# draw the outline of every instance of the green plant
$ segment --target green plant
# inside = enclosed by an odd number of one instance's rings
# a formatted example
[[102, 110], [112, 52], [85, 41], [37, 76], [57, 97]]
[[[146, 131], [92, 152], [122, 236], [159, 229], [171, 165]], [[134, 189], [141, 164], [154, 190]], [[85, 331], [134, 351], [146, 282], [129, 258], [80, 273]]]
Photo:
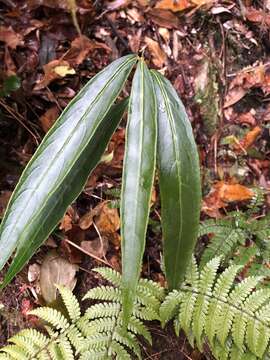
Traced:
[[160, 315], [163, 326], [170, 320], [174, 318], [174, 325], [177, 335], [182, 328], [191, 344], [195, 343], [202, 352], [204, 343], [208, 343], [216, 359], [246, 360], [251, 359], [269, 359], [270, 353], [269, 345], [270, 333], [270, 289], [263, 288], [255, 290], [263, 277], [249, 277], [235, 285], [234, 280], [241, 266], [232, 265], [220, 274], [217, 274], [221, 259], [217, 257], [209, 261], [200, 272], [194, 258], [191, 267], [187, 273], [186, 279], [179, 290], [175, 290], [167, 295], [160, 309]]
[[9, 96], [11, 93], [19, 89], [21, 85], [21, 81], [20, 78], [15, 75], [11, 75], [4, 79], [3, 83], [0, 86], [0, 98], [3, 97]]
[[269, 343], [270, 335], [270, 290], [260, 285], [262, 277], [249, 277], [235, 284], [235, 278], [242, 266], [233, 265], [218, 274], [221, 258], [216, 257], [210, 261], [200, 271], [194, 258], [180, 289], [169, 292], [165, 298], [165, 290], [155, 283], [145, 279], [140, 279], [136, 290], [135, 303], [126, 328], [124, 328], [121, 275], [117, 272], [109, 268], [94, 269], [114, 286], [101, 286], [89, 290], [84, 298], [98, 301], [86, 310], [82, 316], [76, 297], [66, 288], [58, 287], [65, 306], [63, 312], [47, 307], [39, 308], [30, 312], [44, 321], [48, 335], [33, 329], [23, 330], [8, 340], [10, 344], [0, 350], [0, 359], [17, 359], [21, 360], [40, 359], [104, 359], [122, 359], [141, 358], [140, 348], [136, 335], [141, 335], [151, 344], [151, 335], [143, 321], [160, 320], [163, 326], [173, 318], [176, 335], [183, 329], [192, 347], [196, 344], [201, 352], [207, 343], [217, 360], [244, 360], [269, 359], [270, 353]]
[[2, 287], [8, 283], [25, 264], [58, 224], [69, 205], [81, 192], [89, 174], [98, 163], [125, 110], [127, 100], [114, 105], [134, 65], [138, 63], [132, 83], [131, 95], [128, 101], [128, 115], [123, 173], [121, 205], [122, 273], [123, 303], [126, 323], [131, 314], [143, 256], [150, 204], [150, 199], [156, 167], [157, 157], [162, 210], [162, 223], [164, 243], [164, 260], [167, 279], [170, 288], [177, 288], [183, 280], [186, 268], [190, 260], [197, 237], [200, 206], [200, 181], [198, 155], [190, 124], [183, 105], [169, 81], [156, 71], [149, 71], [143, 60], [134, 55], [129, 55], [115, 61], [89, 81], [63, 112], [58, 120], [45, 137], [24, 171], [10, 201], [0, 227], [0, 270], [5, 264], [16, 249], [15, 255], [3, 282]]
[[[210, 235], [209, 242], [202, 255], [200, 266], [203, 266], [214, 257], [219, 256], [223, 256], [223, 263], [227, 263], [233, 262], [238, 264], [245, 265], [252, 257], [254, 265], [250, 267], [250, 274], [255, 275], [260, 270], [265, 269], [264, 273], [260, 271], [262, 275], [269, 275], [266, 268], [262, 266], [258, 268], [258, 264], [268, 263], [270, 259], [269, 242], [270, 237], [269, 220], [269, 216], [257, 217], [253, 214], [258, 211], [257, 202], [255, 198], [250, 207], [246, 212], [240, 211], [235, 211], [228, 213], [223, 219], [209, 219], [202, 222], [199, 229], [199, 236]], [[261, 202], [259, 193], [259, 203]]]
[[140, 280], [137, 289], [132, 316], [128, 319], [127, 330], [123, 330], [121, 284], [121, 275], [115, 271], [108, 268], [99, 268], [94, 269], [115, 286], [102, 286], [90, 289], [83, 299], [99, 300], [96, 304], [89, 306], [82, 316], [78, 301], [69, 289], [62, 287], [58, 287], [64, 306], [66, 315], [55, 309], [48, 307], [40, 307], [29, 313], [35, 315], [44, 321], [47, 335], [34, 329], [25, 329], [9, 339], [10, 344], [0, 349], [0, 359], [16, 359], [20, 360], [41, 359], [59, 359], [69, 360], [77, 358], [82, 359], [133, 359], [132, 354], [141, 359], [139, 343], [135, 335], [140, 335], [151, 343], [151, 334], [142, 321], [149, 320], [158, 320], [160, 303], [164, 297], [164, 290], [152, 281], [146, 280]]

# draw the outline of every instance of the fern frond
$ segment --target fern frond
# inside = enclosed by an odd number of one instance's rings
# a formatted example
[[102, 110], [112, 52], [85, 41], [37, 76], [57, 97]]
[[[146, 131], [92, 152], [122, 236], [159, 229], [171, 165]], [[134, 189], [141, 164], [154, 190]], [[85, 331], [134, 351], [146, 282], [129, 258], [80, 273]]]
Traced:
[[212, 236], [207, 246], [202, 255], [200, 266], [203, 267], [209, 261], [215, 257], [220, 256], [226, 257], [228, 255], [232, 254], [237, 244], [244, 244], [245, 240], [247, 236], [247, 230], [240, 228], [238, 223], [235, 218], [234, 213], [230, 217], [223, 219], [212, 220], [214, 219], [205, 220], [200, 226], [199, 233], [200, 236], [207, 235], [211, 234]]
[[60, 294], [68, 313], [70, 320], [73, 322], [77, 321], [81, 316], [80, 306], [78, 301], [76, 297], [75, 297], [70, 289], [63, 286], [56, 285], [57, 289], [59, 290]]
[[160, 308], [160, 314], [162, 321], [166, 322], [173, 317], [176, 331], [183, 329], [191, 343], [195, 340], [198, 347], [202, 351], [204, 342], [208, 342], [215, 357], [220, 360], [266, 359], [270, 359], [270, 289], [255, 289], [262, 279], [261, 277], [248, 277], [236, 285], [234, 280], [241, 267], [233, 265], [219, 274], [218, 269], [220, 262], [220, 258], [214, 258], [204, 266], [200, 272], [199, 279], [195, 276], [195, 284], [193, 284], [189, 273], [185, 282], [180, 290], [169, 293]]
[[175, 290], [174, 290], [168, 294], [163, 302], [160, 307], [160, 315], [162, 326], [163, 326], [176, 315], [177, 310], [178, 310], [181, 298], [184, 295]]
[[90, 320], [91, 319], [93, 319], [101, 317], [114, 317], [118, 316], [119, 312], [120, 312], [121, 306], [119, 303], [98, 303], [90, 307], [86, 310], [85, 317]]
[[101, 267], [99, 268], [94, 268], [93, 271], [97, 272], [105, 279], [113, 285], [119, 288], [121, 285], [121, 274], [113, 269], [108, 267]]
[[88, 299], [106, 301], [112, 301], [116, 302], [121, 303], [121, 291], [119, 288], [115, 288], [112, 286], [98, 286], [100, 287], [93, 288], [89, 290], [83, 298], [83, 300]]
[[51, 325], [56, 329], [58, 330], [62, 330], [62, 331], [68, 328], [69, 324], [68, 320], [62, 315], [62, 313], [52, 308], [46, 307], [43, 307], [36, 309], [29, 312], [30, 315], [34, 315], [38, 317]]
[[149, 331], [142, 320], [158, 320], [160, 303], [164, 296], [164, 290], [152, 281], [142, 280], [139, 284], [133, 313], [127, 325], [127, 329], [123, 329], [122, 312], [121, 275], [111, 269], [99, 268], [95, 270], [115, 286], [102, 286], [88, 290], [84, 298], [98, 301], [87, 309], [83, 316], [81, 313], [78, 301], [71, 291], [61, 286], [57, 286], [65, 307], [66, 318], [59, 310], [47, 307], [42, 307], [29, 312], [44, 321], [48, 335], [46, 336], [34, 329], [24, 330], [9, 339], [10, 344], [0, 350], [0, 359], [39, 360], [72, 360], [76, 358], [85, 359], [127, 359], [131, 360], [135, 356], [141, 360], [140, 347], [136, 335], [143, 336], [150, 344], [152, 339]]
[[208, 308], [210, 303], [210, 299], [209, 295], [211, 294], [216, 275], [218, 268], [220, 264], [220, 258], [215, 258], [208, 262], [201, 272], [198, 288], [198, 295], [195, 304], [194, 309], [192, 326], [195, 338], [196, 338], [197, 344], [200, 350], [202, 350], [202, 333], [204, 329], [206, 318], [208, 312]]

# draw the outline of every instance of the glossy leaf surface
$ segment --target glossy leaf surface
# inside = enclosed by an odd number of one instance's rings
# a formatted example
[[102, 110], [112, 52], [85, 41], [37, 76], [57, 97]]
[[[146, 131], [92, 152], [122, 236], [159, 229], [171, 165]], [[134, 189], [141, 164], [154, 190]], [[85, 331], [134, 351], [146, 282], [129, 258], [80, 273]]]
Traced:
[[153, 84], [150, 72], [142, 60], [138, 64], [137, 69], [134, 76], [129, 106], [128, 121], [126, 133], [126, 144], [123, 171], [121, 206], [122, 265], [123, 275], [122, 279], [123, 283], [123, 295], [124, 317], [126, 321], [132, 310], [133, 303], [137, 284], [140, 274], [142, 259], [145, 247], [145, 240], [149, 214], [151, 194], [153, 184], [155, 169], [157, 132], [156, 121], [156, 103], [153, 91]]
[[199, 162], [197, 150], [192, 131], [191, 125], [182, 103], [170, 82], [159, 73], [152, 70], [158, 106], [158, 161], [161, 203], [161, 213], [164, 244], [164, 260], [166, 275], [169, 287], [171, 289], [179, 287], [184, 278], [186, 270], [191, 258], [197, 238], [198, 232], [201, 197]]
[[125, 103], [117, 107], [111, 112], [112, 105], [119, 94], [136, 60], [136, 56], [130, 55], [115, 61], [89, 81], [63, 112], [58, 120], [45, 137], [24, 171], [11, 199], [0, 228], [0, 269], [4, 266], [11, 254], [16, 248], [16, 254], [2, 285], [6, 285], [24, 265], [53, 230], [64, 214], [68, 206], [79, 195], [90, 173], [98, 163], [112, 134], [117, 126], [125, 108]]

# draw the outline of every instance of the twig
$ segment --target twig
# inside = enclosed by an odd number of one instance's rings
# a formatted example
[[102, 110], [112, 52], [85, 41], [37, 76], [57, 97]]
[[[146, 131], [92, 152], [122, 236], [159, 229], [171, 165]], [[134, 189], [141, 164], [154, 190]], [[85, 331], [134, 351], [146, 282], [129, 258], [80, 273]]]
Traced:
[[25, 128], [34, 139], [37, 145], [39, 145], [39, 141], [37, 137], [27, 125], [22, 121], [23, 117], [15, 112], [11, 107], [6, 104], [5, 103], [4, 101], [0, 100], [0, 105], [15, 119]]

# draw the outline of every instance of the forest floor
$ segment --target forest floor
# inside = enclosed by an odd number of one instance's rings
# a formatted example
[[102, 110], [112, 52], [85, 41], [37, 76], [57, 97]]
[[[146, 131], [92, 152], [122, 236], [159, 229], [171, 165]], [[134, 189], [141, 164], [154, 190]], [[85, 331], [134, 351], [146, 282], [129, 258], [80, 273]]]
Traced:
[[[177, 1], [170, 0], [150, 1], [145, 0], [131, 1], [126, 0], [98, 1], [78, 0], [76, 12], [78, 27], [66, 0], [0, 0], [0, 220], [3, 215], [9, 198], [23, 170], [42, 138], [65, 107], [83, 85], [94, 75], [115, 59], [132, 52], [142, 52], [148, 64], [162, 72], [171, 81], [186, 107], [194, 132], [200, 156], [203, 194], [202, 219], [221, 219], [234, 209], [246, 211], [257, 190], [264, 193], [256, 216], [261, 217], [268, 213], [270, 205], [270, 19], [270, 0], [258, 0], [218, 1], [203, 0]], [[125, 141], [125, 119], [112, 139], [102, 163], [92, 173], [83, 192], [68, 210], [59, 227], [0, 296], [3, 309], [0, 313], [0, 345], [5, 344], [8, 337], [26, 326], [36, 326], [35, 319], [27, 314], [29, 310], [56, 296], [49, 287], [55, 280], [56, 273], [81, 298], [88, 289], [98, 284], [101, 279], [90, 270], [105, 261], [118, 271], [121, 264], [118, 203]], [[206, 348], [204, 356], [190, 347], [184, 337], [176, 338], [170, 329], [165, 331], [151, 323], [154, 342], [153, 347], [143, 345], [143, 359], [211, 359]], [[151, 214], [147, 238], [147, 248], [144, 258], [143, 275], [164, 285], [164, 277], [160, 268], [161, 237], [159, 192], [157, 186], [153, 192]], [[205, 235], [198, 242], [197, 253], [198, 257], [209, 240]], [[269, 263], [265, 260], [260, 266], [269, 269]], [[249, 265], [255, 257], [250, 256]], [[0, 281], [5, 272], [0, 272]]]

